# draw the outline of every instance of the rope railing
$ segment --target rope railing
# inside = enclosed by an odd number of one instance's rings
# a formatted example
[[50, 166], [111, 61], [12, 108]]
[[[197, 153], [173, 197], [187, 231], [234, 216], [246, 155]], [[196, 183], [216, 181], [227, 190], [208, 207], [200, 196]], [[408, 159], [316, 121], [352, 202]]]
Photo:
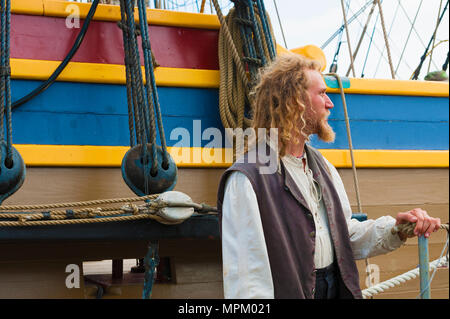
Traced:
[[[370, 287], [363, 291], [363, 298], [370, 298], [375, 294], [400, 284], [407, 280], [415, 278], [420, 274], [421, 278], [421, 296], [429, 296], [429, 287], [431, 280], [428, 280], [428, 269], [424, 270], [424, 269], [428, 263], [428, 243], [426, 238], [424, 237], [419, 238], [419, 258], [420, 264], [419, 268], [413, 270], [403, 275], [398, 276], [392, 279]], [[353, 155], [353, 149], [351, 137], [351, 133], [344, 90], [341, 78], [335, 73], [326, 74], [335, 77], [338, 82], [339, 87], [342, 100], [347, 128], [347, 132], [349, 144], [349, 149], [351, 158], [353, 173], [356, 194], [359, 211], [362, 212], [362, 207], [359, 194], [358, 178], [357, 178], [355, 161]], [[406, 223], [394, 226], [391, 230], [391, 234], [395, 234], [401, 232], [407, 235], [408, 237], [414, 235], [415, 223]], [[365, 258], [366, 272], [370, 283], [372, 282], [371, 278], [371, 274], [368, 270], [369, 259]], [[448, 233], [449, 229], [449, 224], [442, 224], [439, 229], [445, 229]], [[441, 265], [440, 258], [432, 263], [433, 266], [438, 263]], [[435, 266], [434, 269], [440, 266]]]
[[[447, 250], [447, 255], [443, 257], [445, 249], [448, 247], [449, 242], [448, 237], [446, 242], [439, 258], [429, 263], [427, 259], [424, 261], [421, 255], [421, 250], [426, 249], [429, 247], [421, 247], [420, 239], [425, 237], [419, 237], [419, 266], [407, 272], [372, 286], [362, 291], [363, 298], [368, 298], [400, 285], [419, 276], [421, 277], [420, 297], [430, 299], [429, 289], [436, 270], [441, 267], [448, 266], [449, 257]], [[409, 236], [414, 234], [414, 228], [416, 227], [416, 223], [406, 223], [394, 226], [391, 230], [392, 234], [402, 232]], [[449, 231], [449, 224], [441, 224], [440, 229], [443, 230]], [[434, 272], [430, 279], [428, 277], [428, 273], [430, 270], [434, 270]], [[425, 245], [427, 246], [427, 242], [425, 240]], [[425, 275], [425, 278], [421, 278]]]
[[[419, 275], [420, 269], [418, 267], [405, 273], [392, 278], [372, 286], [366, 289], [362, 290], [362, 294], [363, 298], [368, 298], [380, 293], [384, 292], [389, 289], [400, 285], [404, 283], [409, 280], [415, 279]], [[430, 263], [430, 270], [436, 269], [445, 265], [448, 264], [448, 255], [444, 258], [439, 258], [435, 260]]]
[[[420, 263], [419, 266], [407, 272], [382, 282], [374, 285], [366, 289], [362, 290], [363, 298], [367, 298], [372, 297], [377, 294], [384, 292], [389, 289], [401, 285], [407, 281], [419, 277], [422, 269]], [[394, 234], [401, 232], [409, 236], [414, 234], [414, 229], [417, 223], [406, 223], [404, 224], [400, 224], [395, 226], [391, 229], [391, 233]], [[439, 258], [429, 263], [429, 268], [427, 270], [435, 270], [439, 268], [444, 266], [448, 266], [448, 255], [443, 258], [442, 257], [445, 250], [448, 245], [448, 238], [446, 243]], [[425, 287], [421, 287], [421, 292], [419, 296], [423, 295], [425, 290], [429, 291], [430, 284], [433, 277], [429, 280], [426, 278], [422, 278], [426, 282]], [[444, 230], [449, 231], [449, 224], [442, 224], [439, 228]]]

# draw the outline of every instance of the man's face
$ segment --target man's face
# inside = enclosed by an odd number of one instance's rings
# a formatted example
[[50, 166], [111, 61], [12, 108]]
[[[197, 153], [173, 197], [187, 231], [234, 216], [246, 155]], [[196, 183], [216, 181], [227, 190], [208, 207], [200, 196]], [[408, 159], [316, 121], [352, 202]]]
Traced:
[[327, 88], [320, 72], [313, 70], [308, 70], [307, 73], [311, 81], [309, 89], [307, 91], [310, 97], [311, 105], [306, 107], [304, 118], [306, 122], [306, 134], [317, 134], [320, 139], [326, 142], [333, 142], [335, 138], [335, 133], [329, 125], [327, 120], [331, 110], [334, 106], [332, 102], [326, 94], [325, 92]]

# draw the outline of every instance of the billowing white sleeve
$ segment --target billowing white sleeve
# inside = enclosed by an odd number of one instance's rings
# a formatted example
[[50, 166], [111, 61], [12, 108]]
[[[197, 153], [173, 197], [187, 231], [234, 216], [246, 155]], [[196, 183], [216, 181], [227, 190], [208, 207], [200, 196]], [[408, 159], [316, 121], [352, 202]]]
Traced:
[[273, 283], [264, 235], [256, 195], [250, 182], [246, 176], [239, 172], [233, 172], [226, 181], [222, 210], [222, 247], [223, 269], [224, 298], [229, 299], [274, 299]]
[[347, 222], [353, 252], [355, 259], [362, 259], [388, 253], [398, 248], [404, 243], [397, 234], [393, 235], [390, 231], [395, 224], [396, 220], [390, 216], [383, 216], [376, 219], [369, 219], [363, 222], [351, 218], [352, 214], [352, 210], [341, 178], [335, 167], [325, 159], [330, 169], [334, 184], [339, 196]]

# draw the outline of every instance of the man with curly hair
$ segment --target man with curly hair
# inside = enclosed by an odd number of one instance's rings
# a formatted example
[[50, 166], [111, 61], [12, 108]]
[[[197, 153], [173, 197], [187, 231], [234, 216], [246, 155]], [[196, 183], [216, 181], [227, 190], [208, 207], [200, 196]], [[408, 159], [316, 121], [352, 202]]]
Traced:
[[[258, 134], [258, 141], [223, 174], [219, 187], [218, 202], [222, 240], [223, 276], [225, 298], [313, 298], [317, 299], [362, 298], [355, 259], [361, 259], [393, 251], [407, 241], [404, 233], [392, 234], [390, 230], [394, 225], [409, 222], [416, 222], [415, 234], [427, 236], [440, 228], [440, 220], [429, 216], [420, 208], [398, 214], [395, 218], [387, 216], [361, 222], [351, 218], [352, 212], [342, 181], [335, 167], [331, 164], [314, 148], [307, 143], [311, 135], [316, 134], [324, 142], [334, 142], [335, 135], [327, 120], [333, 105], [326, 93], [326, 86], [320, 72], [320, 65], [297, 54], [286, 53], [280, 56], [261, 72], [259, 81], [252, 93], [253, 130], [265, 129], [266, 133]], [[278, 165], [274, 173], [262, 173], [262, 169], [275, 161]], [[269, 161], [261, 160], [261, 154], [269, 154]]]

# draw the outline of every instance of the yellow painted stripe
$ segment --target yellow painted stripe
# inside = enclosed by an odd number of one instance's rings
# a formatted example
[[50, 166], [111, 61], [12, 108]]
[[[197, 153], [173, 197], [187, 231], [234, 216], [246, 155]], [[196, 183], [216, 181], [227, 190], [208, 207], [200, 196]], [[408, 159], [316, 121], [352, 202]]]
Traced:
[[[402, 80], [382, 79], [362, 79], [350, 78], [350, 88], [344, 90], [346, 94], [359, 94], [382, 95], [397, 95], [420, 96], [428, 96], [449, 97], [449, 82], [423, 81]], [[329, 93], [338, 93], [339, 89], [329, 89]]]
[[[80, 19], [86, 18], [91, 5], [90, 3], [79, 3], [57, 0], [12, 0], [12, 12], [18, 14], [41, 15], [56, 17], [67, 17], [72, 14], [78, 14]], [[208, 29], [219, 29], [220, 25], [219, 21], [216, 15], [194, 13], [178, 12], [166, 10], [151, 9], [147, 9], [147, 19], [151, 25], [157, 25], [174, 26], [195, 28]], [[118, 5], [113, 5], [99, 4], [93, 19], [105, 21], [120, 21], [120, 9]], [[137, 8], [135, 8], [135, 18], [138, 22]]]
[[11, 12], [13, 13], [20, 14], [39, 15], [43, 15], [44, 13], [44, 6], [42, 1], [40, 0], [12, 0], [11, 3]]
[[[374, 79], [351, 79], [351, 87], [345, 90], [345, 94], [392, 95], [428, 96], [449, 97], [449, 83], [422, 81], [382, 80]], [[58, 81], [65, 81], [93, 83], [125, 84], [125, 67], [121, 65], [94, 63], [70, 62], [58, 78]], [[210, 70], [175, 68], [158, 67], [155, 71], [156, 80], [158, 85], [163, 86], [210, 88], [219, 88], [220, 75], [218, 70]], [[22, 59], [11, 59], [12, 79], [46, 80], [61, 62], [57, 61], [37, 60]], [[327, 92], [334, 93], [339, 93], [338, 89], [328, 89]]]
[[[449, 150], [354, 150], [354, 158], [357, 167], [364, 167], [371, 168], [382, 167], [391, 168], [402, 167], [406, 168], [421, 167], [449, 167]], [[321, 150], [321, 152], [331, 163], [337, 167], [347, 168], [351, 167], [351, 159], [349, 150], [325, 149]]]
[[[27, 166], [54, 166], [58, 167], [65, 166], [71, 167], [75, 166], [90, 167], [120, 167], [123, 157], [130, 147], [122, 146], [83, 146], [61, 145], [14, 145], [22, 156]], [[357, 167], [373, 168], [380, 167], [392, 168], [435, 167], [449, 167], [449, 150], [440, 151], [418, 150], [354, 150], [354, 156]], [[232, 156], [230, 149], [215, 149], [194, 147], [188, 148], [168, 147], [169, 151], [178, 167], [196, 167], [225, 168], [231, 166]], [[349, 150], [323, 149], [322, 153], [335, 167], [346, 168], [352, 167]]]
[[[126, 84], [125, 71], [125, 66], [121, 65], [92, 63], [70, 62], [56, 80], [63, 81], [93, 83], [122, 84]], [[155, 69], [155, 76], [157, 85], [162, 86], [185, 87], [212, 88], [218, 88], [220, 78], [219, 71], [215, 70], [207, 70], [159, 67]], [[11, 59], [11, 75], [13, 79], [43, 80], [47, 80], [60, 63], [59, 61], [32, 60], [26, 59]]]

